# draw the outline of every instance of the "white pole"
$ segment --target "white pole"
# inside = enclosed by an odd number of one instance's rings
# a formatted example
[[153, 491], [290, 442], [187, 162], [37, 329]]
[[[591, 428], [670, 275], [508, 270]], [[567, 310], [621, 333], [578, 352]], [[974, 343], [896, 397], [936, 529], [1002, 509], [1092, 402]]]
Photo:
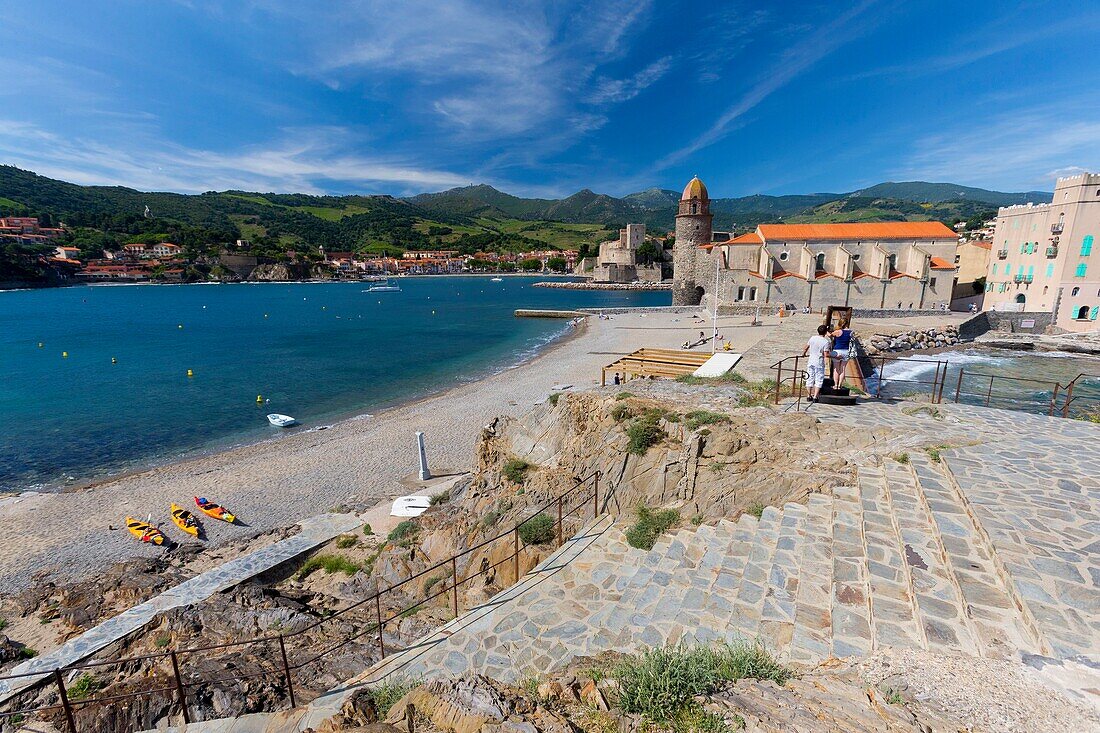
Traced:
[[[716, 273], [715, 288], [713, 294], [713, 302], [712, 335], [712, 353], [716, 353], [717, 349], [717, 314], [718, 302], [719, 280], [719, 274], [721, 258], [721, 253], [719, 252], [716, 257]], [[715, 246], [712, 251], [717, 250]]]
[[423, 432], [418, 431], [415, 433], [418, 446], [419, 458], [419, 480], [424, 481], [431, 479], [431, 474], [427, 462], [424, 438]]

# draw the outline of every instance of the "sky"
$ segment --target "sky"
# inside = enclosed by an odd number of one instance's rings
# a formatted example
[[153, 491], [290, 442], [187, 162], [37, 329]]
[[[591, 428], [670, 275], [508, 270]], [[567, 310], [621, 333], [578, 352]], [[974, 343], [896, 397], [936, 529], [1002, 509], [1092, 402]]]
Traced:
[[585, 188], [618, 196], [654, 186], [678, 190], [694, 175], [701, 176], [713, 196], [850, 191], [887, 180], [945, 181], [1005, 191], [1052, 190], [1056, 176], [1100, 170], [1100, 78], [1092, 54], [1100, 37], [1100, 1], [1012, 2], [1005, 0], [870, 0], [806, 2], [535, 1], [411, 0], [0, 0], [0, 162], [77, 183], [187, 192], [234, 189], [283, 192], [406, 195], [483, 182], [515, 195], [557, 197]]

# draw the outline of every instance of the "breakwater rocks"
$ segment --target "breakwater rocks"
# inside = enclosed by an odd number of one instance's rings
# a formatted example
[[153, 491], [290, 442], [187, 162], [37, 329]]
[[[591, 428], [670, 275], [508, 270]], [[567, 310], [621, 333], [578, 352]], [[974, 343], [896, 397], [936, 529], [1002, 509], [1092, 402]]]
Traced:
[[571, 282], [547, 281], [533, 283], [534, 287], [580, 290], [615, 290], [638, 291], [656, 291], [671, 290], [672, 282], [643, 282], [621, 283]]
[[868, 336], [856, 334], [868, 356], [888, 352], [902, 352], [914, 350], [923, 350], [953, 346], [959, 344], [959, 335], [957, 326], [949, 325], [945, 327], [906, 331], [894, 334], [875, 333]]

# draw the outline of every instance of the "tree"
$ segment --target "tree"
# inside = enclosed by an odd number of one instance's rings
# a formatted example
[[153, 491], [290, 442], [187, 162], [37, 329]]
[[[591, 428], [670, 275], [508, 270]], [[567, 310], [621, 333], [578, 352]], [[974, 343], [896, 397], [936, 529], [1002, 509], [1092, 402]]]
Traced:
[[527, 258], [520, 261], [519, 266], [520, 269], [527, 272], [534, 272], [542, 270], [543, 264], [541, 260], [534, 258]]
[[648, 265], [661, 259], [661, 254], [656, 245], [647, 241], [637, 248], [636, 253], [636, 261], [640, 264]]
[[567, 260], [563, 257], [555, 256], [547, 259], [546, 264], [546, 269], [553, 271], [564, 271], [567, 267]]

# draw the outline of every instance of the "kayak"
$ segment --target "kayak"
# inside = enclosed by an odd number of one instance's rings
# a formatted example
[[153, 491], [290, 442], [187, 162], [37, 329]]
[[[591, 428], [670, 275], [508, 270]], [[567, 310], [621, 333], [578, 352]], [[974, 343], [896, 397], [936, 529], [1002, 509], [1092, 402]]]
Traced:
[[143, 542], [151, 543], [159, 546], [165, 544], [166, 538], [160, 530], [148, 523], [129, 516], [125, 519], [127, 528], [132, 534]]
[[227, 522], [231, 524], [235, 522], [235, 515], [226, 509], [211, 501], [194, 497], [196, 505], [203, 513], [213, 518]]
[[197, 520], [191, 512], [172, 502], [170, 506], [170, 514], [173, 522], [184, 532], [197, 538], [200, 526]]

